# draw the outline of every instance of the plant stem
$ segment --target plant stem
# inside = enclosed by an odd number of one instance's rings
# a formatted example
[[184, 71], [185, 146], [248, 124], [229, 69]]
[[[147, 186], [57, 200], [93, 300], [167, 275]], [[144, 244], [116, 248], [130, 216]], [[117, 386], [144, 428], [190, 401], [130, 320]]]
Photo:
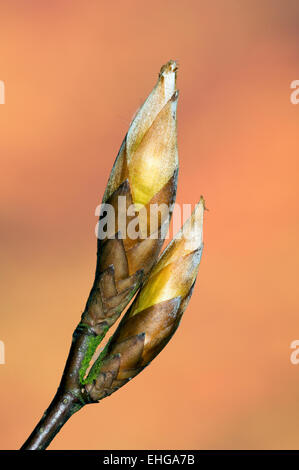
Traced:
[[66, 393], [62, 394], [58, 391], [52, 402], [31, 434], [21, 448], [21, 450], [45, 450], [58, 432], [70, 417], [84, 405], [79, 403], [77, 398], [71, 395], [71, 393]]
[[80, 323], [74, 332], [70, 350], [61, 381], [60, 385], [55, 396], [50, 405], [33, 431], [20, 450], [45, 450], [61, 428], [71, 416], [82, 408], [85, 404], [94, 402], [90, 398], [85, 388], [80, 381], [80, 371], [82, 364], [90, 346], [91, 338], [97, 337], [96, 333], [89, 327]]

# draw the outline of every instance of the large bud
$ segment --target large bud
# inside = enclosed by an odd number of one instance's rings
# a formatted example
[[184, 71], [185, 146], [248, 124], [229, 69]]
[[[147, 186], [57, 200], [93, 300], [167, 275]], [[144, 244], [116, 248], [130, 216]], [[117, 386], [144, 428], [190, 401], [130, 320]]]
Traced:
[[[122, 144], [111, 173], [103, 199], [102, 212], [99, 223], [97, 263], [95, 280], [81, 322], [90, 327], [95, 334], [99, 335], [106, 331], [116, 320], [130, 300], [156, 261], [166, 234], [175, 199], [177, 180], [178, 161], [176, 127], [176, 113], [178, 93], [176, 89], [176, 63], [172, 60], [162, 67], [157, 83], [148, 97], [137, 113]], [[163, 207], [153, 228], [150, 221], [151, 208], [156, 204]]]
[[90, 376], [97, 375], [93, 382], [86, 386], [91, 399], [97, 401], [112, 393], [140, 372], [161, 351], [171, 338], [178, 326], [184, 311], [189, 301], [197, 275], [203, 247], [202, 238], [202, 233], [204, 206], [204, 201], [202, 197], [192, 215], [164, 252], [152, 270], [147, 280], [117, 329], [102, 356], [102, 362], [97, 361], [94, 365]]

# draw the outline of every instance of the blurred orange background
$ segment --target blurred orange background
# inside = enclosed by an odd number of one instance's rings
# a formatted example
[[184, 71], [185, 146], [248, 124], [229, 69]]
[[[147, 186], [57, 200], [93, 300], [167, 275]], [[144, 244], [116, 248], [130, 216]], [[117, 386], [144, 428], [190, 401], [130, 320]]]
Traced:
[[298, 135], [299, 107], [290, 103], [290, 83], [299, 78], [299, 4], [296, 0], [138, 1], [18, 1], [0, 2], [0, 79], [5, 82], [6, 104], [0, 106], [1, 207], [1, 304], [0, 339], [5, 343], [6, 365], [0, 365], [0, 449], [17, 449], [29, 435], [56, 391], [68, 352], [73, 329], [78, 322], [93, 280], [96, 259], [95, 208], [100, 202], [115, 157], [133, 115], [154, 85], [161, 65], [172, 58], [179, 62], [178, 86], [179, 90], [178, 129], [180, 168], [177, 203], [195, 203], [203, 193], [209, 209], [205, 218], [205, 246], [197, 286], [179, 329], [169, 345], [145, 371], [111, 397], [74, 415], [51, 444], [50, 449], [299, 449], [299, 367], [290, 363], [290, 343], [299, 337], [298, 260], [299, 210], [298, 171]]

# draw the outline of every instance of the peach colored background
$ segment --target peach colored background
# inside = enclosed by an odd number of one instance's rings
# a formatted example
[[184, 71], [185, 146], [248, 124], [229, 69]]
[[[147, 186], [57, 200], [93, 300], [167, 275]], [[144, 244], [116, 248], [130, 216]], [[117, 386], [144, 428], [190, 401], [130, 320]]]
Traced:
[[299, 3], [291, 0], [145, 1], [12, 1], [0, 1], [0, 79], [6, 83], [6, 104], [0, 106], [1, 207], [1, 305], [0, 338], [6, 345], [6, 365], [0, 365], [0, 448], [7, 449], [19, 448], [47, 406], [58, 385], [73, 331], [85, 303], [94, 274], [96, 249], [94, 208], [100, 202], [113, 161], [133, 114], [154, 85], [160, 66], [171, 57], [179, 62], [178, 86], [180, 90], [178, 118], [180, 169], [177, 203], [193, 203], [204, 193], [209, 210], [205, 220], [205, 248], [195, 293], [175, 338], [148, 369], [113, 396], [74, 415], [52, 444], [51, 449], [176, 449], [299, 448], [299, 367], [290, 363], [290, 342], [299, 337], [298, 263], [299, 207], [298, 174], [298, 136], [299, 106], [290, 104], [290, 82], [299, 78]]

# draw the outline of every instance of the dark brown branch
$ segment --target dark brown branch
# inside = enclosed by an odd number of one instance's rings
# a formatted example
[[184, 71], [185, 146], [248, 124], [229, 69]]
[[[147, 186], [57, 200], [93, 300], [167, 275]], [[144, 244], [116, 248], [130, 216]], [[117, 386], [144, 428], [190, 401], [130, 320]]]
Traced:
[[94, 336], [96, 334], [89, 328], [79, 324], [74, 333], [71, 347], [59, 388], [53, 400], [41, 419], [27, 440], [20, 449], [23, 450], [42, 450], [46, 449], [57, 433], [66, 422], [74, 413], [78, 411], [86, 404], [92, 402], [89, 397], [83, 385], [80, 384], [79, 371], [87, 351], [90, 336]]
[[27, 440], [20, 449], [23, 450], [45, 450], [61, 428], [71, 416], [83, 406], [78, 400], [78, 399], [69, 393], [61, 394], [58, 390], [57, 394], [39, 422]]

